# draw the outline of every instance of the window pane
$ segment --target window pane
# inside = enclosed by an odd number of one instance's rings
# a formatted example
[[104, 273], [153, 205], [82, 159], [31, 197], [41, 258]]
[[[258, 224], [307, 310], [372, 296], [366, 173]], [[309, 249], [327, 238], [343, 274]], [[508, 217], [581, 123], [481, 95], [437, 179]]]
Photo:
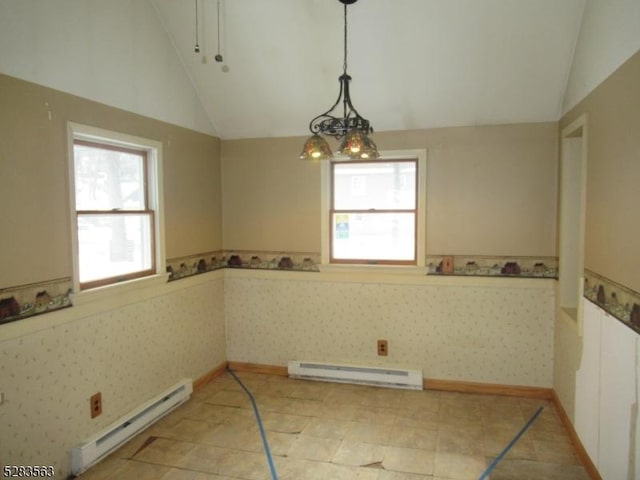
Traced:
[[334, 164], [334, 210], [401, 209], [415, 209], [416, 205], [416, 162], [409, 162], [340, 163]]
[[415, 260], [415, 213], [335, 213], [333, 217], [333, 248], [332, 257], [336, 259], [371, 260]]
[[150, 214], [107, 214], [103, 215], [78, 215], [79, 266], [80, 282], [82, 283], [152, 269], [152, 253], [150, 248], [152, 235]]
[[76, 210], [112, 210], [116, 209], [133, 210], [145, 210], [144, 161], [143, 153], [139, 154], [78, 144], [74, 144], [74, 160], [76, 200]]

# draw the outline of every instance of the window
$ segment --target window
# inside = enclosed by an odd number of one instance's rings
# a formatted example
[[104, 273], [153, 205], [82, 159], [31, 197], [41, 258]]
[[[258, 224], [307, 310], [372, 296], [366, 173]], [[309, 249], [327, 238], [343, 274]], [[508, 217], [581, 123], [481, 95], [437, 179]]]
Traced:
[[425, 194], [424, 189], [425, 177], [426, 151], [418, 151], [386, 153], [379, 160], [357, 161], [331, 161], [325, 168], [323, 176], [323, 189], [325, 210], [323, 235], [323, 263], [339, 264], [424, 265], [424, 216]]
[[149, 141], [102, 131], [97, 135], [95, 130], [73, 125], [72, 130], [72, 157], [71, 166], [72, 204], [74, 219], [73, 231], [75, 240], [74, 257], [75, 283], [79, 290], [84, 290], [148, 276], [155, 275], [162, 258], [160, 245], [158, 180], [159, 145]]

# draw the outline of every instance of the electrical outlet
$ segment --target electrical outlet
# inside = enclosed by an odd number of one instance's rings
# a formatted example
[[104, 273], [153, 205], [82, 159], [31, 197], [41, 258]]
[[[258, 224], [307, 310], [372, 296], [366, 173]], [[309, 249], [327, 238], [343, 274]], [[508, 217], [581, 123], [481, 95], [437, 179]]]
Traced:
[[388, 344], [387, 340], [382, 339], [377, 341], [377, 345], [378, 355], [381, 356], [387, 356], [388, 354]]
[[102, 393], [98, 392], [90, 397], [90, 406], [91, 418], [94, 418], [98, 416], [102, 413], [102, 403], [101, 394]]

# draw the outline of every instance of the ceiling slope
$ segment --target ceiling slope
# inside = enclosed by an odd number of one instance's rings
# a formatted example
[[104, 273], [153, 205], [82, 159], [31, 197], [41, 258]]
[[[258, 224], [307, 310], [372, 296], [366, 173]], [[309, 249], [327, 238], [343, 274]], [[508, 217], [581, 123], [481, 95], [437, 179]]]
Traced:
[[[362, 0], [349, 7], [348, 71], [353, 78], [351, 85], [352, 100], [360, 113], [370, 120], [376, 131], [547, 121], [559, 119], [585, 0]], [[218, 50], [217, 0], [199, 0], [198, 42], [202, 51], [195, 53], [195, 1], [152, 0], [219, 135], [223, 138], [239, 138], [305, 135], [311, 118], [329, 108], [337, 97], [343, 58], [343, 5], [336, 0], [221, 0], [220, 48], [224, 63], [213, 60]]]

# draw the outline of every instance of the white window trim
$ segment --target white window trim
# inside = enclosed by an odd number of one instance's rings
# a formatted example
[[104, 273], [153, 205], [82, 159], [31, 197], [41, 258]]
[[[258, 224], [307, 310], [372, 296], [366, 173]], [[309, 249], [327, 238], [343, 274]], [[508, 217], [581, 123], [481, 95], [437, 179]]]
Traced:
[[[426, 269], [425, 263], [426, 251], [426, 207], [427, 153], [426, 149], [409, 149], [407, 150], [400, 150], [380, 151], [380, 161], [406, 159], [416, 159], [418, 163], [418, 180], [417, 231], [416, 266], [389, 265], [340, 264], [330, 263], [330, 245], [329, 238], [331, 234], [329, 224], [331, 172], [330, 162], [321, 162], [321, 262], [320, 271], [377, 271], [424, 274]], [[345, 156], [345, 161], [349, 160]]]
[[[137, 288], [145, 288], [151, 285], [167, 281], [168, 275], [163, 271], [166, 263], [164, 224], [162, 148], [162, 143], [158, 141], [71, 122], [68, 122], [68, 160], [69, 200], [71, 244], [71, 256], [73, 264], [73, 304], [97, 300]], [[78, 236], [77, 225], [74, 219], [76, 215], [74, 157], [74, 142], [77, 139], [147, 151], [148, 161], [148, 183], [149, 205], [154, 211], [154, 222], [155, 256], [156, 274], [132, 280], [81, 291], [79, 279]]]

